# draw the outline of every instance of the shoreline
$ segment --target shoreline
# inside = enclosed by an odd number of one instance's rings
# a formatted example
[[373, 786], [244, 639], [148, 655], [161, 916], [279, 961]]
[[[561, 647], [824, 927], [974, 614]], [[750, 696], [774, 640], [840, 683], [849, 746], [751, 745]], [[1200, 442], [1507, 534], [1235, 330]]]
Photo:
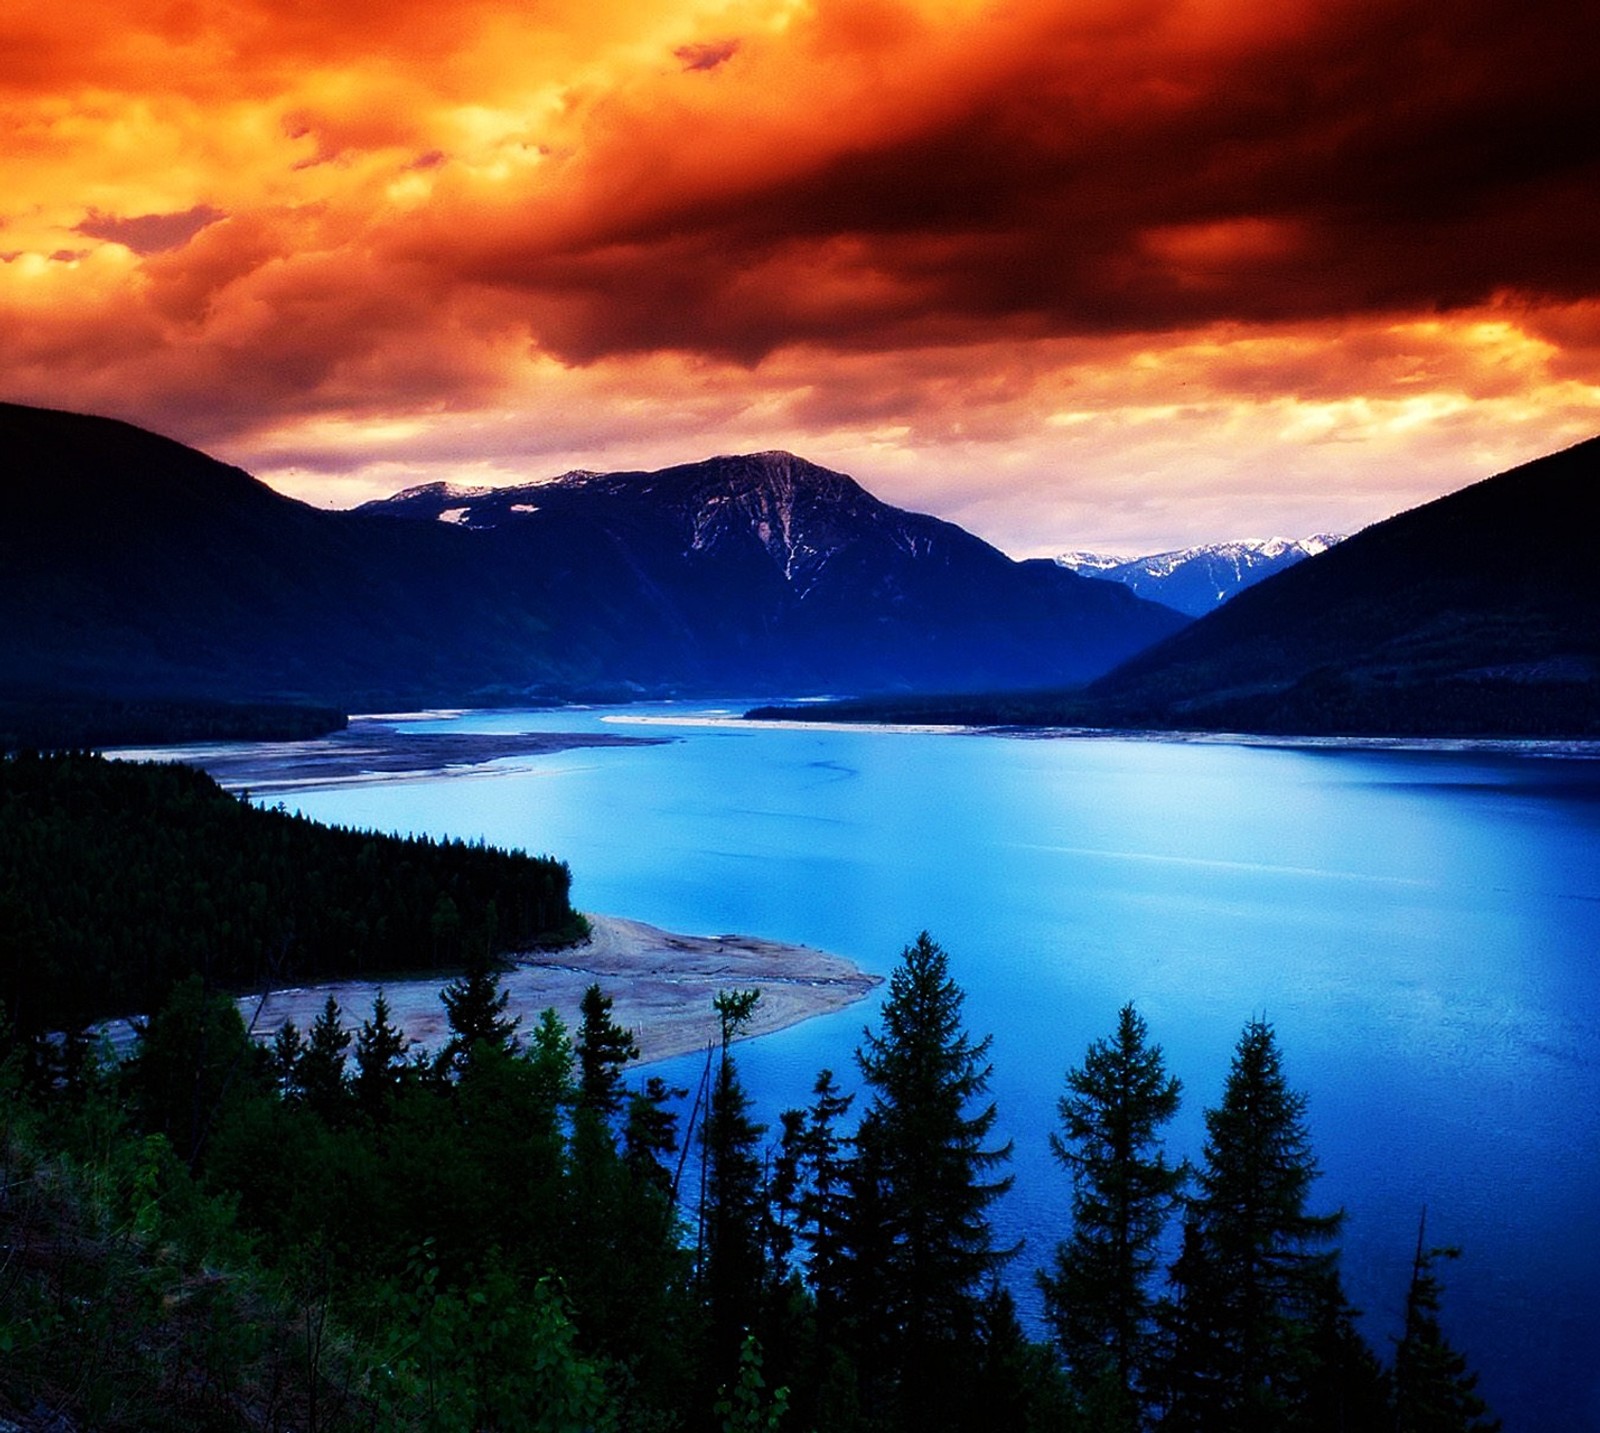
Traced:
[[[840, 1010], [865, 998], [884, 981], [845, 958], [807, 946], [741, 935], [689, 936], [621, 917], [588, 915], [593, 934], [583, 945], [513, 956], [500, 984], [510, 997], [506, 1012], [522, 1018], [517, 1033], [525, 1038], [544, 1009], [554, 1007], [573, 1035], [578, 1031], [580, 997], [595, 982], [613, 999], [612, 1019], [635, 1034], [641, 1065], [702, 1049], [718, 1037], [718, 1023], [711, 1001], [719, 989], [754, 988], [762, 991], [753, 1018], [739, 1038], [753, 1038]], [[254, 1040], [265, 1043], [290, 1019], [305, 1034], [331, 994], [339, 1004], [344, 1025], [353, 1032], [369, 1017], [380, 987], [390, 1007], [390, 1020], [415, 1042], [437, 1053], [450, 1034], [439, 991], [453, 976], [393, 981], [341, 980], [241, 997], [238, 1006]]]
[[666, 744], [671, 738], [656, 736], [626, 736], [604, 732], [458, 733], [397, 731], [387, 719], [352, 718], [348, 729], [331, 735], [297, 741], [191, 744], [168, 747], [138, 746], [109, 749], [107, 755], [120, 760], [179, 760], [201, 767], [226, 791], [248, 790], [253, 797], [288, 795], [295, 792], [392, 781], [410, 781], [444, 776], [493, 775], [505, 768], [498, 763], [535, 759], [573, 750], [646, 747]]
[[600, 718], [608, 724], [645, 726], [727, 728], [757, 730], [853, 732], [899, 735], [981, 736], [1020, 740], [1123, 741], [1284, 749], [1431, 752], [1525, 756], [1583, 760], [1600, 760], [1600, 739], [1499, 736], [1462, 736], [1278, 734], [1180, 729], [893, 722], [860, 720], [694, 715], [671, 716], [642, 713], [613, 713]]

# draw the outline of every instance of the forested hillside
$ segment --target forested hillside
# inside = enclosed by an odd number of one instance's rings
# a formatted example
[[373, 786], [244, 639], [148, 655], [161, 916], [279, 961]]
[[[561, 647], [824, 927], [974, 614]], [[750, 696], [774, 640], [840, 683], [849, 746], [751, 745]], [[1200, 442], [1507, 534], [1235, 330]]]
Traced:
[[[866, 1033], [849, 1077], [819, 1072], [811, 1105], [759, 1125], [733, 1051], [758, 995], [726, 990], [714, 1001], [722, 1032], [694, 1095], [626, 1076], [636, 1049], [592, 986], [575, 1033], [548, 1011], [531, 1030], [508, 1018], [493, 970], [481, 961], [441, 990], [451, 1034], [440, 1051], [408, 1049], [379, 999], [366, 1015], [329, 1004], [308, 1033], [287, 1027], [267, 1050], [250, 1043], [233, 1002], [194, 976], [175, 985], [127, 1064], [51, 1071], [10, 1035], [0, 1046], [0, 1418], [27, 1429], [351, 1429], [897, 1433], [1368, 1429], [1492, 1431], [1471, 1374], [1440, 1328], [1442, 1251], [1419, 1239], [1402, 1335], [1387, 1369], [1358, 1331], [1338, 1278], [1339, 1212], [1319, 1207], [1303, 1095], [1291, 1088], [1271, 1026], [1245, 1025], [1202, 1151], [1168, 1150], [1164, 1133], [1182, 1095], [1133, 1007], [1067, 1074], [1055, 1151], [1063, 1167], [1057, 1250], [998, 1246], [990, 1215], [1006, 1188], [1010, 1148], [995, 1141], [986, 1040], [969, 1037], [946, 953], [924, 934], [902, 952], [877, 1029]], [[1040, 1262], [1050, 1341], [1029, 1339], [1001, 1282]]]
[[469, 957], [574, 940], [582, 929], [568, 901], [570, 874], [562, 862], [471, 845], [334, 829], [234, 798], [201, 772], [184, 766], [112, 762], [88, 754], [24, 755], [0, 759], [0, 991], [13, 1022], [26, 1035], [154, 1009], [178, 981], [194, 973], [223, 989], [239, 991], [343, 975], [446, 969]]

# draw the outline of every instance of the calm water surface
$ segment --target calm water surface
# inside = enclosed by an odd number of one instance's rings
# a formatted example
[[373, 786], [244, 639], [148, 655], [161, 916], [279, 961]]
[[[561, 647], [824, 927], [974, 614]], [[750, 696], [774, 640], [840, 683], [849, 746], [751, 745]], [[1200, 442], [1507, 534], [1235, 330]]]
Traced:
[[[687, 726], [649, 730], [678, 739], [654, 748], [585, 750], [500, 763], [486, 773], [309, 790], [284, 799], [317, 819], [552, 851], [571, 862], [577, 904], [695, 933], [741, 932], [823, 946], [882, 973], [923, 927], [949, 950], [973, 1034], [993, 1033], [993, 1093], [1015, 1152], [1016, 1188], [1001, 1217], [1005, 1236], [1027, 1236], [1013, 1279], [1031, 1309], [1031, 1274], [1060, 1235], [1069, 1188], [1045, 1146], [1066, 1071], [1134, 999], [1186, 1091], [1170, 1146], [1198, 1158], [1204, 1106], [1215, 1103], [1245, 1019], [1262, 1014], [1276, 1026], [1291, 1083], [1305, 1093], [1322, 1175], [1316, 1204], [1346, 1208], [1345, 1279], [1379, 1350], [1397, 1330], [1420, 1207], [1427, 1204], [1430, 1242], [1461, 1244], [1465, 1257], [1447, 1268], [1446, 1329], [1468, 1352], [1508, 1430], [1600, 1430], [1600, 763], [1500, 755], [1271, 748], [1131, 740], [1084, 740]], [[741, 1047], [741, 1070], [767, 1113], [806, 1101], [816, 1070], [827, 1064], [853, 1083], [852, 1051], [874, 1008], [864, 1006]], [[638, 730], [592, 713], [480, 713], [448, 719], [470, 730]], [[677, 1083], [693, 1083], [693, 1062], [676, 1063]]]

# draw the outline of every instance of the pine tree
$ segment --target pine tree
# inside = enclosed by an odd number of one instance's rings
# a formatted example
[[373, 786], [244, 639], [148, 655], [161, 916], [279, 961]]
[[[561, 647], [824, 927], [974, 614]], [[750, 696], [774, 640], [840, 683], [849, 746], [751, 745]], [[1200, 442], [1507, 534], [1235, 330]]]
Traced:
[[348, 1089], [345, 1078], [346, 1052], [351, 1043], [351, 1033], [342, 1025], [340, 1007], [331, 993], [311, 1028], [298, 1070], [306, 1106], [332, 1125], [337, 1125], [345, 1116], [348, 1099]]
[[801, 1194], [802, 1162], [806, 1139], [806, 1111], [792, 1108], [781, 1111], [779, 1144], [771, 1156], [768, 1174], [765, 1231], [766, 1255], [772, 1280], [777, 1284], [795, 1276], [794, 1261]]
[[1419, 1223], [1417, 1246], [1407, 1298], [1404, 1333], [1396, 1348], [1394, 1378], [1397, 1433], [1497, 1433], [1501, 1422], [1488, 1416], [1488, 1406], [1476, 1390], [1477, 1376], [1469, 1371], [1464, 1357], [1445, 1339], [1438, 1320], [1443, 1285], [1433, 1270], [1437, 1260], [1459, 1258], [1460, 1250], [1454, 1247], [1425, 1247], [1425, 1208]]
[[617, 1114], [621, 1107], [623, 1093], [622, 1072], [627, 1063], [640, 1057], [633, 1033], [616, 1023], [611, 1014], [613, 1003], [597, 983], [587, 986], [580, 1004], [581, 1021], [577, 1042], [580, 1102], [607, 1117]]
[[720, 991], [714, 1002], [720, 1025], [721, 1048], [702, 1134], [704, 1149], [704, 1180], [701, 1212], [702, 1246], [700, 1276], [710, 1323], [712, 1373], [724, 1382], [734, 1369], [743, 1334], [757, 1323], [765, 1277], [762, 1231], [764, 1204], [759, 1143], [765, 1128], [750, 1117], [751, 1101], [740, 1081], [729, 1047], [753, 1014], [759, 991]]
[[306, 1049], [306, 1041], [292, 1019], [286, 1021], [275, 1034], [272, 1044], [272, 1067], [280, 1092], [285, 1099], [292, 1102], [298, 1101], [303, 1095], [300, 1073], [300, 1065]]
[[1183, 1313], [1176, 1340], [1173, 1397], [1167, 1427], [1277, 1431], [1291, 1425], [1298, 1413], [1296, 1392], [1310, 1380], [1304, 1356], [1308, 1330], [1336, 1268], [1336, 1255], [1325, 1248], [1337, 1233], [1343, 1215], [1308, 1213], [1308, 1194], [1318, 1172], [1304, 1118], [1306, 1099], [1287, 1086], [1274, 1033], [1265, 1021], [1251, 1020], [1241, 1036], [1219, 1106], [1204, 1114], [1208, 1133], [1197, 1193], [1189, 1202], [1184, 1253], [1173, 1275], [1183, 1288]]
[[987, 1090], [989, 1037], [973, 1044], [961, 1024], [962, 991], [949, 976], [947, 953], [924, 932], [902, 952], [882, 1013], [883, 1034], [866, 1033], [856, 1058], [873, 1097], [856, 1136], [863, 1166], [872, 1171], [882, 1262], [863, 1272], [869, 1340], [884, 1349], [887, 1398], [897, 1405], [902, 1425], [925, 1430], [953, 1426], [964, 1374], [970, 1372], [985, 1287], [1013, 1250], [996, 1250], [987, 1211], [1012, 1183], [992, 1172], [1010, 1157], [1011, 1145], [988, 1146], [997, 1116], [993, 1103], [972, 1108]]
[[436, 1062], [439, 1073], [460, 1075], [471, 1062], [473, 1047], [479, 1043], [507, 1051], [516, 1051], [515, 1031], [521, 1017], [506, 1017], [509, 994], [500, 987], [499, 976], [485, 957], [473, 961], [462, 975], [445, 986], [440, 993], [452, 1033]]
[[1131, 1430], [1141, 1426], [1152, 1359], [1155, 1299], [1149, 1286], [1158, 1261], [1158, 1244], [1179, 1198], [1187, 1171], [1168, 1164], [1159, 1133], [1178, 1111], [1181, 1083], [1166, 1072], [1160, 1047], [1147, 1044], [1147, 1025], [1130, 1004], [1120, 1011], [1116, 1036], [1091, 1044], [1082, 1067], [1067, 1073], [1068, 1093], [1057, 1100], [1062, 1130], [1049, 1136], [1052, 1152], [1073, 1178], [1073, 1235], [1058, 1246], [1052, 1271], [1038, 1273], [1052, 1329], [1080, 1397], [1098, 1412], [1098, 1426]]
[[404, 1078], [406, 1067], [405, 1056], [412, 1043], [391, 1021], [388, 1003], [381, 989], [375, 995], [372, 1017], [363, 1023], [356, 1037], [354, 1054], [356, 1069], [354, 1084], [358, 1106], [368, 1118], [380, 1123], [387, 1117], [391, 1103]]
[[808, 1251], [807, 1278], [817, 1304], [819, 1335], [826, 1341], [845, 1307], [849, 1272], [847, 1256], [851, 1210], [849, 1157], [853, 1141], [839, 1132], [840, 1123], [847, 1116], [855, 1095], [842, 1095], [830, 1069], [823, 1069], [816, 1078], [800, 1151], [801, 1190], [797, 1212], [800, 1236]]
[[625, 1164], [635, 1179], [670, 1198], [674, 1173], [668, 1161], [678, 1150], [676, 1113], [668, 1107], [673, 1100], [684, 1098], [685, 1090], [669, 1086], [659, 1075], [649, 1076], [642, 1091], [634, 1091], [630, 1097], [623, 1133]]
[[1295, 1433], [1348, 1433], [1352, 1430], [1387, 1429], [1393, 1421], [1389, 1376], [1356, 1325], [1360, 1312], [1349, 1303], [1336, 1267], [1314, 1286], [1313, 1307], [1301, 1323], [1297, 1381], [1289, 1392], [1289, 1402], [1296, 1408]]

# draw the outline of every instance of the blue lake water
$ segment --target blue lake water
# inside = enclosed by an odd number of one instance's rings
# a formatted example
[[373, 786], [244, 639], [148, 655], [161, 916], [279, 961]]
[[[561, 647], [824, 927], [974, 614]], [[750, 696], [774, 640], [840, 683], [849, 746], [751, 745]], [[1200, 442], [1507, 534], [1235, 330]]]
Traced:
[[[1430, 1242], [1461, 1244], [1465, 1257], [1446, 1267], [1445, 1323], [1511, 1433], [1600, 1429], [1600, 762], [1510, 755], [705, 726], [638, 728], [606, 722], [606, 731], [674, 736], [670, 745], [513, 759], [468, 776], [380, 781], [300, 792], [282, 799], [320, 820], [547, 850], [571, 862], [576, 904], [694, 933], [740, 932], [821, 946], [887, 974], [902, 946], [925, 927], [949, 950], [973, 1035], [993, 1034], [993, 1087], [1005, 1136], [1014, 1138], [1016, 1186], [1001, 1215], [1002, 1238], [1027, 1236], [1012, 1279], [1029, 1308], [1031, 1276], [1061, 1234], [1069, 1189], [1045, 1145], [1065, 1072], [1134, 999], [1186, 1091], [1169, 1146], [1199, 1158], [1203, 1107], [1216, 1102], [1243, 1022], [1264, 1015], [1276, 1027], [1291, 1083], [1304, 1092], [1321, 1169], [1316, 1205], [1348, 1210], [1343, 1240], [1345, 1281], [1380, 1352], [1397, 1329], [1421, 1205], [1427, 1204]], [[852, 1054], [871, 1004], [741, 1046], [741, 1071], [767, 1115], [807, 1100], [816, 1070], [827, 1064], [853, 1085]], [[479, 713], [436, 721], [481, 731], [571, 730], [605, 723], [605, 712]], [[674, 1066], [680, 1084], [697, 1077], [687, 1060]]]

